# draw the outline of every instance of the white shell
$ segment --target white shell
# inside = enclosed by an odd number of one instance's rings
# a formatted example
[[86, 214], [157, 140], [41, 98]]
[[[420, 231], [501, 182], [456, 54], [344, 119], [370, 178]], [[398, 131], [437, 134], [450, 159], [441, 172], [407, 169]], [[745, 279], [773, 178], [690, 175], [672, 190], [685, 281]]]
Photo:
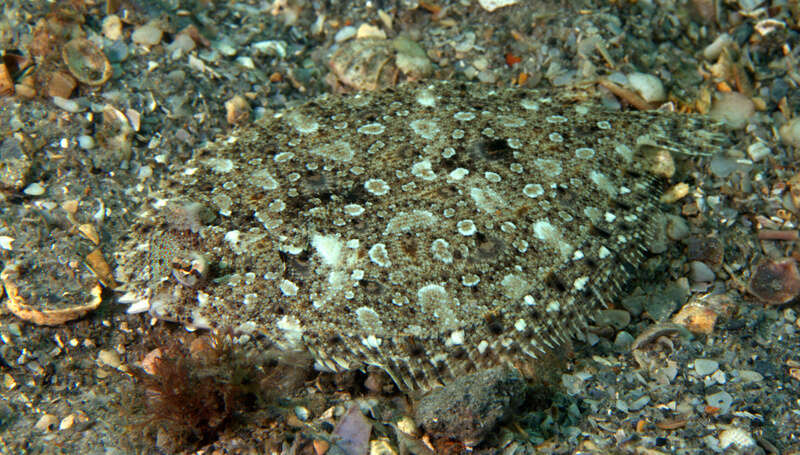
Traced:
[[739, 428], [730, 428], [721, 432], [719, 436], [720, 448], [724, 449], [732, 445], [733, 445], [737, 448], [746, 448], [753, 447], [756, 445], [755, 441], [747, 430]]

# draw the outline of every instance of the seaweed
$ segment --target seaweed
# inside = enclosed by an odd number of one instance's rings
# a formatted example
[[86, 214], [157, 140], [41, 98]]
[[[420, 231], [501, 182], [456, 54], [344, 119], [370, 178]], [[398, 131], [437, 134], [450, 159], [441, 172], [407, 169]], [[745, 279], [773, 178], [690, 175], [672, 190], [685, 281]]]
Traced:
[[[196, 449], [217, 440], [227, 431], [234, 430], [241, 425], [249, 414], [274, 407], [279, 397], [287, 394], [303, 377], [300, 369], [248, 351], [235, 343], [230, 333], [197, 337], [188, 345], [177, 340], [169, 341], [147, 367], [135, 367], [130, 370], [133, 386], [125, 411], [131, 414], [132, 429], [150, 439], [162, 449], [166, 446], [175, 451]], [[275, 410], [273, 418], [280, 414]]]

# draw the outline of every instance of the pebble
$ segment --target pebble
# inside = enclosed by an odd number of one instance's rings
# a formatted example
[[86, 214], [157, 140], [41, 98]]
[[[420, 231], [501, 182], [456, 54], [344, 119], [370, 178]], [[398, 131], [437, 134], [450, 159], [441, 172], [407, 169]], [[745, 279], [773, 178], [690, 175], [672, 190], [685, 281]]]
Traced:
[[386, 39], [387, 37], [385, 32], [379, 28], [375, 26], [368, 24], [363, 24], [358, 27], [356, 34], [356, 39], [369, 38]]
[[761, 374], [755, 371], [751, 370], [738, 370], [738, 375], [742, 382], [760, 382], [765, 378]]
[[151, 21], [144, 25], [137, 28], [133, 33], [131, 38], [132, 38], [133, 43], [145, 46], [151, 46], [161, 43], [163, 32], [158, 21]]
[[659, 78], [654, 75], [636, 72], [629, 74], [627, 78], [629, 87], [637, 93], [647, 102], [653, 104], [661, 103], [666, 100], [666, 94], [662, 83]]
[[755, 142], [747, 148], [747, 152], [750, 157], [752, 161], [757, 162], [769, 156], [771, 156], [772, 152], [770, 148], [765, 144], [761, 142]]
[[184, 53], [190, 52], [195, 49], [196, 45], [195, 41], [187, 34], [182, 33], [177, 35], [173, 41], [166, 47], [167, 52], [171, 54], [176, 54], [172, 56], [182, 55]]
[[353, 26], [346, 26], [339, 30], [334, 37], [334, 40], [337, 44], [348, 40], [354, 37], [357, 33], [357, 29]]
[[717, 98], [713, 103], [710, 112], [711, 117], [721, 121], [725, 121], [728, 126], [734, 129], [740, 129], [747, 125], [749, 120], [755, 112], [755, 105], [749, 98], [744, 95], [737, 92], [719, 93]]
[[695, 373], [699, 376], [705, 376], [709, 375], [715, 371], [719, 368], [719, 364], [717, 361], [709, 359], [701, 359], [703, 358], [694, 360], [694, 367]]
[[628, 411], [637, 411], [643, 408], [650, 402], [650, 398], [648, 395], [644, 395], [633, 402], [628, 403]]
[[689, 225], [683, 217], [672, 215], [667, 215], [666, 233], [670, 240], [677, 241], [686, 238], [690, 233]]
[[661, 202], [668, 204], [672, 204], [686, 197], [689, 193], [689, 185], [684, 182], [682, 182], [674, 185], [667, 190], [660, 198]]
[[80, 148], [87, 150], [93, 149], [96, 145], [93, 137], [88, 135], [81, 135], [77, 137], [77, 141]]
[[680, 286], [673, 283], [663, 290], [663, 291], [653, 295], [648, 299], [644, 301], [644, 308], [652, 319], [657, 322], [665, 322], [673, 312], [681, 305], [685, 302], [687, 291]]
[[728, 381], [724, 372], [720, 370], [718, 370], [709, 376], [710, 382], [710, 384], [706, 384], [707, 386], [712, 385], [715, 383], [720, 385], [724, 384]]
[[17, 190], [21, 189], [27, 181], [34, 164], [30, 157], [33, 151], [30, 148], [30, 141], [25, 139], [23, 135], [18, 133], [3, 140], [0, 144], [0, 182], [3, 186]]
[[396, 65], [408, 78], [413, 80], [425, 78], [433, 71], [433, 66], [424, 49], [416, 42], [405, 36], [396, 37], [391, 43], [397, 53], [395, 60]]
[[82, 109], [80, 105], [77, 101], [57, 96], [53, 96], [52, 98], [54, 105], [68, 112], [75, 113], [82, 111]]
[[225, 103], [226, 115], [226, 119], [228, 123], [233, 125], [243, 123], [249, 120], [251, 109], [249, 104], [246, 99], [239, 95], [237, 95]]
[[796, 118], [781, 126], [779, 130], [779, 133], [784, 144], [793, 146], [800, 149], [800, 117], [796, 117]]
[[694, 261], [690, 263], [690, 275], [689, 277], [692, 282], [697, 283], [711, 282], [714, 281], [715, 277], [713, 270], [704, 263], [699, 261]]
[[98, 354], [98, 361], [103, 364], [109, 366], [113, 368], [118, 368], [122, 363], [119, 355], [116, 351], [112, 350], [101, 350]]
[[512, 414], [524, 399], [525, 381], [518, 370], [505, 367], [497, 367], [462, 377], [445, 387], [436, 389], [424, 396], [418, 403], [415, 420], [433, 436], [450, 438], [458, 440], [469, 446], [475, 445], [485, 438], [497, 425]]
[[286, 56], [287, 48], [288, 44], [284, 41], [272, 40], [265, 41], [256, 42], [252, 44], [252, 48], [261, 54], [271, 56], [276, 56], [282, 58]]
[[59, 425], [59, 430], [66, 430], [70, 428], [74, 425], [75, 419], [75, 414], [71, 414], [62, 419]]
[[631, 334], [625, 331], [620, 331], [615, 338], [614, 342], [614, 346], [617, 352], [623, 352], [628, 351], [633, 344], [635, 339]]
[[45, 188], [40, 184], [38, 182], [34, 182], [26, 187], [23, 191], [23, 193], [29, 196], [42, 196], [45, 192]]
[[608, 309], [600, 312], [595, 318], [597, 325], [602, 326], [610, 326], [618, 330], [625, 328], [630, 323], [631, 317], [630, 313], [628, 311], [615, 309]]
[[710, 406], [715, 407], [719, 409], [719, 415], [724, 415], [728, 413], [733, 402], [733, 398], [727, 391], [721, 391], [716, 393], [712, 394], [706, 396], [706, 403]]
[[792, 301], [800, 292], [800, 277], [795, 260], [791, 258], [787, 258], [779, 261], [765, 260], [759, 263], [751, 273], [750, 281], [748, 285], [748, 290], [763, 302], [767, 304], [777, 305]]
[[740, 163], [735, 159], [725, 156], [722, 154], [718, 154], [713, 157], [710, 164], [709, 169], [714, 176], [723, 179], [725, 179], [735, 171], [740, 168]]
[[688, 329], [691, 333], [704, 334], [712, 334], [718, 317], [718, 315], [716, 311], [697, 301], [686, 304], [672, 319], [673, 322]]
[[113, 14], [108, 16], [103, 20], [102, 25], [102, 32], [104, 36], [110, 40], [114, 41], [120, 39], [122, 36], [122, 22], [119, 16]]
[[710, 44], [703, 50], [703, 55], [707, 60], [712, 61], [716, 60], [721, 54], [723, 49], [733, 43], [733, 41], [731, 37], [728, 33], [724, 33], [719, 36]]
[[60, 420], [55, 416], [50, 414], [43, 414], [37, 421], [34, 426], [37, 430], [44, 431], [51, 431], [56, 423]]
[[717, 266], [722, 264], [724, 257], [724, 248], [719, 239], [712, 237], [693, 236], [687, 240], [687, 250], [686, 254], [689, 261], [699, 261], [713, 266]]

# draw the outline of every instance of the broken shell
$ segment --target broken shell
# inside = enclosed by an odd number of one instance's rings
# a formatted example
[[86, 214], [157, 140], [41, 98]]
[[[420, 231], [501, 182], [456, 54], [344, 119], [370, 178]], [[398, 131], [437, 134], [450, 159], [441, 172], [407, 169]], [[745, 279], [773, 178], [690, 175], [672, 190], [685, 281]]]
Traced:
[[[0, 274], [7, 296], [6, 305], [10, 312], [22, 319], [40, 325], [59, 325], [81, 317], [99, 307], [101, 300], [102, 287], [97, 283], [93, 284], [87, 295], [80, 296], [74, 293], [68, 287], [57, 294], [46, 288], [41, 289], [29, 280], [22, 279], [20, 268], [16, 265], [9, 265]], [[67, 304], [76, 304], [61, 308], [48, 307], [54, 300], [64, 304], [63, 300], [71, 300]], [[51, 277], [41, 277], [46, 280]], [[36, 274], [39, 270], [31, 272]], [[25, 274], [30, 275], [31, 271]]]
[[88, 223], [86, 224], [82, 224], [77, 227], [78, 231], [86, 238], [96, 245], [99, 245], [100, 241], [99, 235], [97, 231], [93, 225]]
[[704, 334], [708, 335], [712, 333], [718, 317], [717, 312], [701, 303], [693, 302], [686, 305], [673, 317], [672, 321], [677, 324], [685, 327], [694, 334]]
[[114, 289], [120, 285], [115, 280], [111, 269], [107, 262], [106, 262], [100, 249], [98, 248], [87, 255], [85, 259], [86, 264], [99, 281], [107, 288]]
[[110, 105], [106, 105], [103, 110], [103, 120], [102, 127], [98, 135], [102, 145], [112, 150], [126, 152], [130, 151], [131, 137], [133, 130], [128, 119], [122, 112]]
[[103, 52], [92, 42], [83, 38], [77, 38], [70, 41], [63, 46], [62, 55], [64, 61], [69, 70], [77, 80], [85, 84], [93, 86], [98, 86], [103, 84], [109, 80], [113, 71], [110, 63]]
[[0, 96], [9, 96], [14, 94], [14, 84], [9, 71], [5, 63], [0, 63]]
[[748, 289], [749, 291], [763, 302], [768, 304], [777, 305], [789, 302], [797, 296], [800, 292], [800, 273], [798, 272], [797, 265], [794, 259], [789, 258], [778, 261], [767, 260], [763, 261], [756, 266], [752, 273]]
[[370, 91], [392, 86], [396, 84], [399, 73], [399, 69], [394, 65], [394, 50], [390, 41], [377, 39], [361, 39], [342, 44], [329, 60], [329, 65], [333, 73], [341, 84], [359, 90], [365, 90]]
[[76, 80], [69, 73], [62, 71], [56, 71], [50, 75], [47, 84], [47, 94], [51, 97], [58, 97], [66, 99], [70, 98], [71, 95], [77, 84]]

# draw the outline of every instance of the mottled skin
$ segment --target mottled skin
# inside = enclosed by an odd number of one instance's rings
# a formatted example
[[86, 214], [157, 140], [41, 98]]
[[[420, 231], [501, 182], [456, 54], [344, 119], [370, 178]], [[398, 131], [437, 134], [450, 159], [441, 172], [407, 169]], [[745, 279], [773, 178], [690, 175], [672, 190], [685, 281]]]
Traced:
[[404, 390], [424, 390], [464, 373], [508, 362], [531, 376], [544, 356], [582, 330], [590, 317], [612, 299], [642, 259], [659, 209], [657, 199], [661, 191], [655, 160], [665, 150], [692, 150], [708, 141], [701, 129], [706, 120], [669, 113], [608, 112], [569, 93], [490, 88], [471, 84], [439, 82], [347, 97], [322, 97], [248, 128], [197, 152], [189, 162], [175, 171], [139, 216], [120, 258], [119, 279], [127, 284], [127, 300], [161, 318], [201, 327], [228, 328], [263, 334], [284, 348], [309, 349], [321, 369], [338, 371], [375, 365], [385, 369]]

